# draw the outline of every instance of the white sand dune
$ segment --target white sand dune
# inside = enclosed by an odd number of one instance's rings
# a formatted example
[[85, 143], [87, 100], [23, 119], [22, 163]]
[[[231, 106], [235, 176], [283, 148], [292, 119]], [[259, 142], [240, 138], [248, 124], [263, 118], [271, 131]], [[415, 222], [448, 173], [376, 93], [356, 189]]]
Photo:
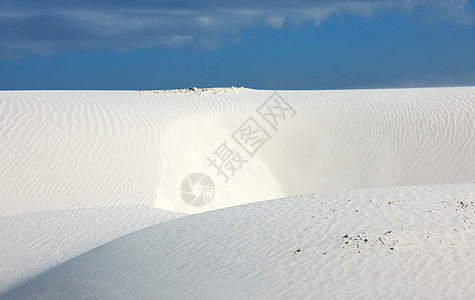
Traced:
[[[397, 297], [423, 295], [465, 297], [474, 295], [473, 288], [462, 287], [473, 274], [473, 215], [467, 207], [460, 211], [458, 202], [472, 203], [475, 174], [475, 87], [391, 90], [301, 91], [260, 91], [241, 88], [167, 91], [36, 91], [0, 92], [0, 254], [0, 295], [17, 285], [21, 286], [0, 297], [15, 298], [85, 297], [146, 296], [158, 295], [173, 297], [305, 295], [330, 297], [349, 295], [374, 296], [389, 295]], [[408, 227], [397, 240], [404, 241], [395, 253], [373, 241], [374, 256], [358, 256], [339, 248], [342, 233], [356, 235], [367, 230], [372, 239], [400, 226]], [[214, 195], [208, 204], [200, 207], [190, 205], [182, 199], [182, 184], [187, 176], [197, 172], [207, 174], [215, 186]], [[232, 138], [244, 133], [238, 130], [252, 116], [270, 139], [251, 156]], [[224, 141], [246, 161], [227, 181], [209, 162]], [[285, 109], [277, 124], [267, 123], [259, 112], [269, 97], [281, 97]], [[328, 247], [335, 259], [326, 262], [310, 250], [314, 242]], [[309, 220], [290, 221], [292, 216], [305, 215], [309, 206], [321, 222], [314, 227]], [[332, 214], [334, 209], [352, 208], [360, 202], [366, 214]], [[425, 233], [437, 234], [443, 241], [426, 248], [422, 247]], [[191, 213], [207, 212], [201, 215], [188, 216], [134, 233], [138, 230]], [[316, 237], [302, 236], [297, 233], [300, 227], [309, 227]], [[391, 278], [395, 284], [368, 282], [367, 278]], [[291, 265], [301, 257], [308, 257], [301, 270]], [[301, 195], [317, 195], [262, 202], [258, 201]], [[348, 259], [343, 270], [335, 253]], [[305, 249], [287, 257], [288, 247]], [[272, 217], [270, 223], [258, 221], [266, 213]], [[131, 234], [90, 252], [94, 248], [130, 233]], [[331, 207], [325, 202], [319, 211], [320, 198], [333, 203]], [[209, 275], [200, 277], [199, 270], [208, 270]], [[88, 275], [98, 283], [93, 285], [85, 279]], [[404, 277], [411, 278], [407, 287], [403, 287]], [[413, 253], [398, 250], [415, 247]], [[121, 259], [138, 266], [123, 265]], [[102, 251], [112, 251], [108, 259]], [[393, 201], [401, 205], [384, 205]]]
[[302, 196], [245, 205], [186, 217], [154, 226], [115, 240], [48, 271], [29, 282], [3, 295], [1, 299], [168, 299], [211, 298], [234, 299], [263, 298], [356, 298], [407, 299], [416, 297], [428, 299], [473, 299], [475, 292], [473, 281], [475, 277], [475, 205], [475, 183], [370, 189]]
[[85, 252], [126, 234], [166, 221], [183, 216], [183, 213], [171, 212], [153, 208], [140, 206], [131, 206], [127, 207], [113, 207], [74, 209], [63, 211], [51, 211], [36, 213], [30, 213], [0, 217], [0, 294], [8, 290], [19, 283], [31, 278], [53, 266], [57, 265]]
[[[308, 193], [380, 186], [389, 186], [464, 181], [475, 177], [475, 88], [343, 91], [278, 92], [296, 111], [295, 117], [285, 120], [277, 133], [258, 117], [256, 111], [273, 92], [237, 89], [226, 92], [155, 93], [151, 92], [1, 92], [0, 120], [0, 197], [1, 215], [38, 211], [121, 205], [149, 205], [173, 211], [198, 212], [251, 202]], [[251, 159], [225, 184], [224, 176], [217, 176], [207, 159], [225, 141], [235, 149], [230, 136], [249, 116], [254, 116], [272, 137]], [[180, 190], [183, 179], [195, 171], [212, 175], [217, 190], [213, 201], [203, 208], [190, 207], [181, 199]]]

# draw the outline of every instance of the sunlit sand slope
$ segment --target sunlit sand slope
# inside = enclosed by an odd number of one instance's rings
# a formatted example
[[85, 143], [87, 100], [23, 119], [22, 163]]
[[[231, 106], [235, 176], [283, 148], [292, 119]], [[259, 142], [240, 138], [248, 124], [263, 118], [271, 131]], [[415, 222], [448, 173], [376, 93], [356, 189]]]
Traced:
[[475, 183], [469, 182], [464, 184], [379, 188], [308, 195], [256, 203], [184, 217], [148, 228], [115, 240], [50, 270], [4, 295], [1, 299], [74, 299], [78, 298], [111, 299], [150, 299], [221, 298], [232, 299], [255, 298], [316, 298], [323, 299], [346, 298], [372, 298], [387, 299], [430, 298], [473, 299], [475, 295], [475, 247], [474, 220]]

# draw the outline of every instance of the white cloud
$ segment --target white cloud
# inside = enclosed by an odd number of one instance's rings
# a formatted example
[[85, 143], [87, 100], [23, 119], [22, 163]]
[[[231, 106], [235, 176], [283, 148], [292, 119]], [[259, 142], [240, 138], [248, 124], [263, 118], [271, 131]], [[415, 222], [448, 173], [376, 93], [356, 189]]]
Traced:
[[281, 16], [277, 15], [270, 15], [266, 20], [266, 25], [275, 29], [282, 29], [284, 24], [285, 18]]
[[467, 0], [350, 0], [296, 1], [272, 0], [255, 2], [248, 0], [236, 1], [214, 0], [195, 1], [187, 0], [164, 1], [86, 0], [81, 1], [71, 0], [5, 0], [0, 2], [0, 54], [14, 56], [27, 51], [44, 55], [68, 49], [87, 49], [105, 47], [120, 49], [130, 49], [143, 47], [166, 46], [175, 47], [189, 45], [194, 45], [207, 49], [214, 49], [223, 45], [222, 36], [226, 34], [238, 35], [243, 31], [257, 27], [261, 23], [278, 30], [288, 23], [298, 26], [304, 22], [312, 22], [318, 25], [324, 20], [334, 14], [355, 14], [370, 17], [382, 11], [391, 9], [400, 11], [418, 18], [431, 21], [440, 19], [470, 26], [475, 18], [472, 9]]

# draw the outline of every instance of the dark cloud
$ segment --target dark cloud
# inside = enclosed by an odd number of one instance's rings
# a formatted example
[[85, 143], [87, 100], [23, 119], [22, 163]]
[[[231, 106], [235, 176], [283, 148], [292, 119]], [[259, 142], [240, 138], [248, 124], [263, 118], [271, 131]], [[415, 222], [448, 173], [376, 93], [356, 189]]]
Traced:
[[236, 1], [211, 0], [201, 1], [180, 0], [166, 1], [138, 0], [131, 1], [115, 0], [0, 0], [0, 51], [3, 55], [14, 56], [30, 52], [44, 55], [68, 49], [90, 49], [106, 47], [124, 50], [143, 47], [164, 46], [170, 47], [193, 46], [208, 48], [218, 47], [222, 44], [221, 37], [225, 34], [235, 34], [234, 40], [239, 40], [239, 33], [263, 24], [278, 30], [289, 24], [299, 25], [304, 22], [313, 22], [317, 24], [335, 13], [371, 16], [385, 10], [394, 9], [423, 20], [435, 20], [439, 19], [471, 26], [474, 17], [472, 5], [466, 0], [371, 0], [349, 1], [338, 0], [308, 1], [269, 0], [256, 2], [248, 0]]

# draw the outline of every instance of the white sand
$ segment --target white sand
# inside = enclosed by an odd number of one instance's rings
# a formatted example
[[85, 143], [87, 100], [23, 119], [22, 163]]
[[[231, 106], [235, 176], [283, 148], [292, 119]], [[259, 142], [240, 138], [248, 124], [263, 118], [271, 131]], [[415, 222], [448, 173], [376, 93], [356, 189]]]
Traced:
[[142, 206], [131, 206], [127, 207], [113, 207], [74, 209], [62, 211], [49, 211], [37, 213], [29, 213], [0, 217], [0, 293], [4, 292], [16, 285], [52, 267], [114, 239], [140, 229], [183, 216], [183, 213], [171, 212]]
[[186, 217], [151, 227], [116, 240], [76, 258], [43, 274], [31, 281], [4, 295], [4, 299], [47, 299], [66, 298], [122, 299], [166, 299], [211, 298], [234, 299], [261, 298], [362, 298], [408, 299], [417, 296], [421, 298], [470, 299], [475, 295], [475, 233], [475, 208], [473, 204], [463, 210], [459, 202], [475, 201], [475, 183], [463, 184], [385, 188], [328, 193], [261, 202]]
[[[341, 297], [346, 295], [400, 298], [418, 296], [474, 297], [473, 281], [474, 219], [475, 139], [475, 88], [332, 91], [278, 91], [279, 95], [295, 110], [295, 115], [280, 123], [277, 132], [255, 112], [273, 92], [237, 88], [229, 89], [124, 92], [62, 91], [0, 92], [0, 294], [20, 284], [3, 298], [102, 297], [106, 298], [243, 296], [260, 297], [284, 296]], [[272, 137], [252, 157], [241, 151], [247, 162], [226, 182], [206, 160], [225, 141], [235, 149], [240, 149], [230, 136], [250, 117], [254, 117]], [[204, 207], [191, 207], [181, 198], [180, 189], [184, 178], [193, 172], [203, 172], [211, 177], [216, 187], [214, 198]], [[124, 235], [184, 215], [177, 212], [193, 213], [211, 211], [160, 224], [118, 239], [83, 255], [87, 251]], [[365, 230], [368, 243], [352, 240], [345, 244], [344, 234], [361, 235]], [[304, 197], [294, 197], [230, 208], [226, 207], [272, 199], [314, 193]], [[387, 249], [396, 241], [396, 250]]]

